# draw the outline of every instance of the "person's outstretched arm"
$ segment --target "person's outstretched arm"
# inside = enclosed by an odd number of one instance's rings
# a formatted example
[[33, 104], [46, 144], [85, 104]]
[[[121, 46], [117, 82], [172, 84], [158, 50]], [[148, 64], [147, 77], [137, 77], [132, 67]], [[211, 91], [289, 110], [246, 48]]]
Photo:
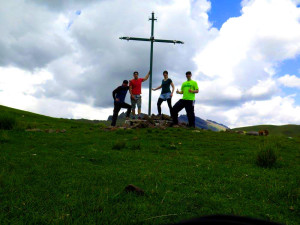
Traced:
[[162, 86], [160, 84], [160, 86], [156, 88], [152, 88], [153, 91], [155, 91], [161, 88]]
[[178, 94], [183, 94], [183, 91], [179, 91], [178, 88], [176, 92]]
[[143, 82], [147, 80], [148, 80], [150, 74], [150, 70], [144, 78], [143, 77]]

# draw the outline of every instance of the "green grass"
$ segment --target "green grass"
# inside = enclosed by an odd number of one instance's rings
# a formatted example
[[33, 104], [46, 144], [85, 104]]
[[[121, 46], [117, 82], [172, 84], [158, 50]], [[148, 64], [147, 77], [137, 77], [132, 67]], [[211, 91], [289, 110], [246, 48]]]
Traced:
[[277, 144], [272, 141], [268, 141], [259, 146], [259, 150], [257, 154], [256, 162], [258, 166], [270, 168], [274, 166], [276, 162], [278, 157], [277, 154], [278, 149], [276, 145]]
[[[17, 123], [22, 125], [15, 129], [0, 131], [0, 224], [155, 224], [166, 224], [204, 215], [223, 214], [246, 216], [288, 224], [300, 224], [299, 185], [299, 162], [300, 138], [246, 136], [233, 133], [204, 131], [195, 132], [191, 129], [171, 128], [165, 130], [155, 129], [121, 130], [111, 131], [104, 129], [102, 125], [48, 117], [12, 109], [0, 106], [1, 112], [7, 111], [16, 116]], [[256, 164], [257, 150], [266, 141], [276, 142], [278, 159], [273, 168], [262, 168]], [[27, 126], [42, 129], [67, 129], [65, 133], [25, 132]], [[129, 184], [133, 184], [145, 190], [145, 195], [141, 196], [131, 193], [125, 193], [124, 188]], [[119, 143], [127, 143], [119, 149], [112, 149]]]
[[2, 112], [0, 115], [0, 130], [10, 130], [14, 128], [16, 124], [16, 120], [14, 116], [6, 112]]
[[271, 125], [261, 125], [245, 127], [235, 128], [231, 130], [238, 131], [253, 131], [268, 130], [270, 135], [280, 136], [295, 137], [300, 137], [300, 125], [294, 125], [291, 124], [287, 125], [283, 125], [279, 126]]

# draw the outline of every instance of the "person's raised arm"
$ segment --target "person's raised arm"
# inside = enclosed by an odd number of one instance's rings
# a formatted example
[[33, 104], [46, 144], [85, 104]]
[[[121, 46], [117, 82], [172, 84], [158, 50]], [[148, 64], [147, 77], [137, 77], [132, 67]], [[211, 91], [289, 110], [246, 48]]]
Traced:
[[160, 84], [160, 86], [156, 88], [152, 88], [153, 91], [155, 91], [161, 88], [162, 86]]
[[150, 72], [150, 70], [144, 78], [143, 77], [143, 82], [147, 80], [149, 78]]

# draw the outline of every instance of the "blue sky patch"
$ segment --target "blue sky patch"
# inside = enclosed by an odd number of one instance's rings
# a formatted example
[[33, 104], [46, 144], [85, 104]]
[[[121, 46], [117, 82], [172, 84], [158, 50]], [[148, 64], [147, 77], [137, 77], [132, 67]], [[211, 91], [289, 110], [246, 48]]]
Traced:
[[280, 63], [278, 70], [278, 75], [280, 76], [284, 76], [285, 74], [294, 75], [299, 75], [300, 73], [300, 55], [297, 56], [297, 57], [293, 59], [289, 59], [284, 61]]
[[213, 27], [220, 29], [225, 22], [230, 18], [233, 17], [237, 17], [241, 15], [241, 1], [237, 0], [210, 0], [211, 4], [211, 9], [208, 13], [209, 19], [213, 24]]

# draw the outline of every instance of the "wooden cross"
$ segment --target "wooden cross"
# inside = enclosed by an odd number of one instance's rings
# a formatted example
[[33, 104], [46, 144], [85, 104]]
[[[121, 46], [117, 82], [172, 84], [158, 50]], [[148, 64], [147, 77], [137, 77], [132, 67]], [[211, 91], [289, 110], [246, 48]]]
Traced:
[[143, 41], [149, 41], [151, 42], [150, 57], [150, 71], [149, 90], [149, 103], [148, 114], [150, 117], [151, 113], [151, 100], [152, 82], [152, 75], [153, 57], [153, 43], [156, 42], [170, 43], [177, 44], [184, 44], [184, 42], [176, 40], [171, 40], [155, 39], [154, 36], [154, 21], [158, 19], [155, 19], [154, 16], [154, 12], [152, 12], [152, 17], [148, 19], [152, 21], [151, 32], [151, 37], [149, 38], [145, 38], [127, 37], [120, 37], [120, 39], [130, 41], [128, 40]]

